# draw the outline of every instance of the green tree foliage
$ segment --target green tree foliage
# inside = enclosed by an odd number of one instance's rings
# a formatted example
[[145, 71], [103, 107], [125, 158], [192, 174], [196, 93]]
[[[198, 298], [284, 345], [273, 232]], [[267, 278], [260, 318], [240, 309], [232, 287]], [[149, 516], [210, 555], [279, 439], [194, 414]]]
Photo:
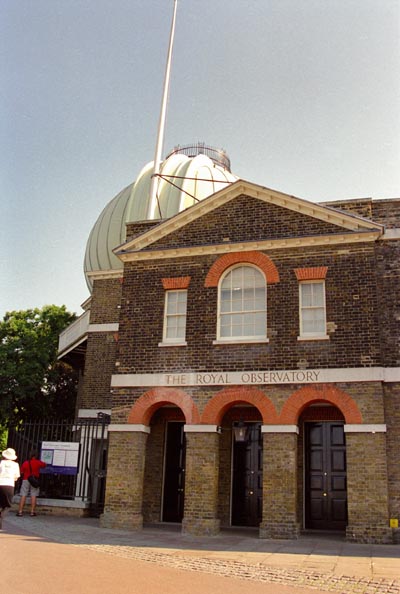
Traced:
[[77, 374], [69, 365], [57, 360], [58, 336], [76, 318], [75, 314], [69, 313], [64, 306], [49, 305], [39, 309], [7, 312], [0, 324], [0, 427], [14, 426], [23, 421], [46, 417], [60, 417], [69, 418], [73, 416], [76, 398]]

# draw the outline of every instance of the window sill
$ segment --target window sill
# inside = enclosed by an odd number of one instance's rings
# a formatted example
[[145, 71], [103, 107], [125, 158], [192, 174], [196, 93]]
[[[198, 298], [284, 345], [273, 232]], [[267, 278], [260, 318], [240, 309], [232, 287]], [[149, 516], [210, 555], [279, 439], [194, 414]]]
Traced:
[[330, 340], [330, 336], [328, 335], [312, 335], [308, 336], [298, 336], [297, 339], [299, 341], [314, 341], [321, 340], [325, 341]]
[[158, 343], [158, 346], [161, 347], [166, 347], [187, 346], [187, 342], [185, 341], [181, 341], [179, 342], [162, 342]]
[[260, 338], [258, 339], [239, 339], [215, 340], [211, 343], [214, 345], [239, 344], [251, 344], [264, 343], [268, 343], [270, 339], [266, 338]]

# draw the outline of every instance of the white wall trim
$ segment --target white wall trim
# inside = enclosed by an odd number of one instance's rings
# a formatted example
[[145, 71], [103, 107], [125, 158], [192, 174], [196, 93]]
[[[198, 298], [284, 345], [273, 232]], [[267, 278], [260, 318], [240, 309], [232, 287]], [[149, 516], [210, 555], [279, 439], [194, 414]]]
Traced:
[[150, 427], [142, 424], [110, 424], [108, 427], [108, 431], [113, 432], [137, 432], [150, 433]]
[[307, 341], [330, 340], [330, 336], [326, 334], [322, 334], [320, 335], [308, 335], [310, 336], [304, 335], [299, 335], [297, 338], [298, 341], [302, 341], [306, 342]]
[[184, 432], [191, 432], [212, 433], [219, 433], [219, 427], [216, 425], [197, 424], [189, 425], [185, 424], [184, 427]]
[[244, 243], [232, 243], [176, 248], [165, 248], [161, 250], [138, 251], [142, 246], [136, 246], [132, 252], [127, 246], [123, 246], [123, 250], [114, 252], [123, 262], [142, 261], [148, 261], [156, 259], [161, 259], [183, 257], [191, 257], [214, 254], [223, 254], [235, 251], [245, 252], [256, 250], [266, 250], [308, 247], [323, 245], [336, 245], [372, 241], [376, 241], [380, 235], [380, 231], [376, 230], [371, 230], [367, 231], [354, 231], [349, 233], [315, 236], [296, 238], [289, 238], [273, 240], [264, 240], [252, 241]]
[[[44, 498], [39, 496], [37, 499], [37, 505], [38, 507], [42, 506], [58, 508], [81, 509], [86, 509], [90, 507], [90, 502], [86, 501], [79, 500], [66, 500], [62, 499], [58, 500], [56, 499]], [[13, 498], [13, 503], [19, 503], [21, 498], [19, 494], [15, 494]], [[30, 503], [31, 499], [30, 497], [27, 497], [27, 503]]]
[[89, 324], [88, 328], [88, 332], [90, 333], [99, 332], [115, 332], [119, 330], [119, 324], [117, 323], [106, 323], [102, 324]]
[[390, 229], [386, 229], [380, 239], [385, 240], [396, 240], [400, 239], [400, 228], [392, 228]]
[[86, 273], [88, 277], [94, 280], [108, 279], [113, 278], [122, 278], [123, 276], [123, 268], [119, 269], [99, 270], [91, 271]]
[[251, 385], [314, 384], [329, 383], [338, 384], [343, 382], [348, 383], [371, 382], [400, 382], [400, 367], [394, 368], [372, 367], [356, 368], [305, 369], [287, 370], [268, 370], [232, 372], [189, 372], [185, 373], [172, 371], [168, 373], [144, 374], [113, 374], [111, 381], [111, 388], [132, 387], [158, 387], [208, 386]]
[[172, 342], [162, 342], [158, 343], [158, 347], [163, 347], [161, 348], [168, 347], [180, 347], [184, 346], [185, 347], [187, 346], [187, 342], [186, 341], [174, 342], [170, 341]]
[[243, 344], [250, 344], [265, 343], [269, 343], [271, 339], [267, 338], [251, 338], [243, 339], [233, 338], [229, 338], [227, 339], [219, 339], [213, 340], [212, 344], [215, 345], [220, 345]]
[[92, 418], [97, 417], [98, 413], [101, 413], [111, 415], [111, 409], [79, 409], [78, 414], [78, 418]]
[[299, 429], [297, 425], [262, 425], [261, 430], [262, 433], [294, 433], [299, 434]]
[[383, 368], [384, 376], [383, 382], [384, 381], [390, 383], [399, 382], [400, 380], [400, 368]]
[[387, 431], [386, 424], [344, 424], [344, 433], [359, 433], [363, 432], [368, 433], [383, 433]]

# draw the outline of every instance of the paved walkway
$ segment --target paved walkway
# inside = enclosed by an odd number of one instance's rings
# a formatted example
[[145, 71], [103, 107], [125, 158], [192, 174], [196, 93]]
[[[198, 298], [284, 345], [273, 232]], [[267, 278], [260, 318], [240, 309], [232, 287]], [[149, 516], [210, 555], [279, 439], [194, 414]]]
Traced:
[[40, 516], [32, 518], [28, 515], [19, 518], [10, 512], [4, 522], [4, 533], [11, 532], [16, 528], [55, 542], [74, 545], [123, 558], [134, 559], [172, 568], [238, 578], [252, 581], [304, 587], [343, 594], [400, 594], [400, 545], [366, 545], [347, 543], [341, 535], [321, 535], [303, 536], [297, 541], [264, 540], [258, 538], [256, 532], [249, 530], [231, 530], [222, 532], [219, 536], [206, 538], [183, 536], [175, 526], [147, 527], [141, 533], [100, 528], [99, 519], [91, 518], [79, 519], [62, 517]]

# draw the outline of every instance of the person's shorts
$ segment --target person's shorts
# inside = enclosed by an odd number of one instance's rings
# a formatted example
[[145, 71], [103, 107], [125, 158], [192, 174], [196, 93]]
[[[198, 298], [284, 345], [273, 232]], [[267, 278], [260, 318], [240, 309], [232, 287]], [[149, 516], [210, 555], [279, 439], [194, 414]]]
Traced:
[[20, 490], [20, 495], [23, 496], [32, 496], [37, 497], [39, 496], [40, 488], [35, 488], [31, 486], [28, 480], [23, 480], [22, 483]]

